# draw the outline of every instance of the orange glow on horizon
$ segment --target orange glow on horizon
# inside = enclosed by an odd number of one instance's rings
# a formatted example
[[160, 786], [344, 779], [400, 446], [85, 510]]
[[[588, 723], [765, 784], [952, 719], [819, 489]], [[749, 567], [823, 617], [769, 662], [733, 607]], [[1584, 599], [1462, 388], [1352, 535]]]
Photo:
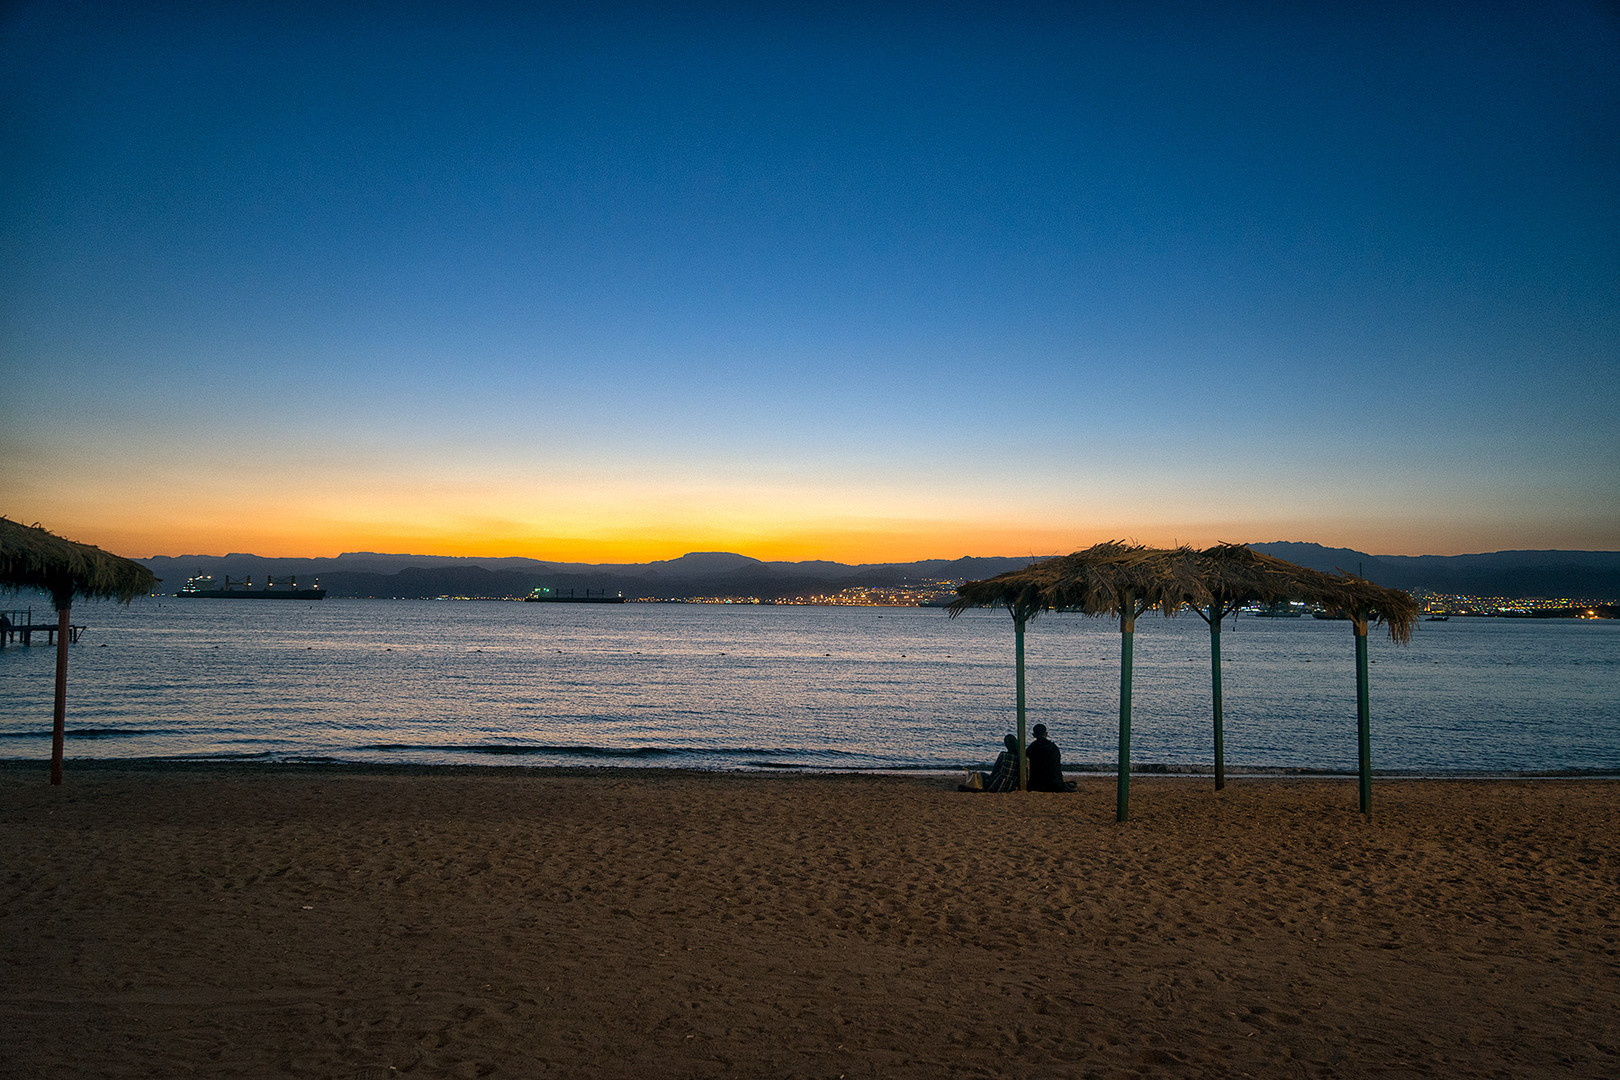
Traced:
[[[726, 551], [772, 563], [823, 560], [848, 564], [897, 563], [967, 557], [1042, 557], [1079, 550], [1099, 541], [1118, 540], [1160, 546], [1230, 542], [1259, 543], [1294, 539], [1382, 554], [1459, 554], [1491, 548], [1394, 552], [1378, 544], [1375, 530], [1353, 541], [1284, 523], [1226, 527], [1172, 535], [1159, 530], [1135, 533], [1127, 529], [1080, 530], [1053, 525], [1023, 528], [1000, 524], [972, 525], [950, 522], [858, 523], [835, 527], [697, 531], [649, 529], [636, 535], [546, 536], [510, 528], [492, 531], [377, 527], [307, 534], [296, 527], [264, 528], [245, 521], [176, 528], [62, 519], [40, 523], [60, 535], [128, 557], [249, 554], [272, 558], [330, 558], [357, 551], [455, 558], [530, 558], [540, 561], [599, 564], [642, 563], [674, 559], [693, 552]], [[32, 517], [7, 513], [30, 525]]]
[[641, 563], [672, 559], [694, 551], [726, 551], [766, 561], [828, 560], [849, 564], [902, 562], [967, 557], [1037, 557], [1074, 551], [1108, 539], [1162, 546], [1297, 540], [1379, 554], [1452, 554], [1530, 548], [1613, 549], [1596, 526], [1557, 538], [1538, 536], [1531, 528], [1487, 532], [1472, 521], [1407, 523], [1399, 520], [1310, 520], [1279, 515], [1258, 520], [1176, 520], [1166, 513], [1098, 515], [1083, 527], [1059, 513], [1039, 514], [1015, 507], [1000, 520], [969, 521], [967, 509], [956, 506], [937, 516], [883, 514], [869, 504], [856, 512], [784, 499], [782, 512], [760, 498], [687, 509], [656, 505], [596, 505], [548, 521], [530, 505], [523, 514], [498, 517], [477, 514], [474, 507], [419, 507], [420, 517], [394, 502], [382, 511], [329, 498], [255, 506], [255, 513], [242, 513], [227, 500], [164, 498], [117, 501], [82, 497], [26, 500], [0, 512], [27, 525], [38, 521], [54, 533], [128, 557], [247, 554], [276, 558], [327, 558], [360, 551], [462, 558], [526, 557], [542, 561], [585, 563]]
[[272, 558], [329, 558], [356, 551], [455, 558], [530, 558], [542, 561], [581, 563], [642, 563], [674, 559], [693, 552], [728, 551], [769, 562], [825, 560], [851, 564], [905, 562], [973, 556], [1041, 556], [1071, 551], [1113, 536], [1086, 538], [1069, 533], [1011, 529], [951, 529], [886, 533], [855, 529], [796, 534], [645, 535], [634, 537], [544, 537], [387, 530], [352, 532], [340, 538], [200, 530], [181, 540], [153, 530], [90, 526], [62, 532], [69, 537], [134, 559], [155, 556], [249, 554]]
[[245, 554], [274, 558], [331, 558], [351, 551], [461, 558], [527, 557], [541, 561], [592, 563], [640, 563], [673, 559], [694, 551], [727, 551], [766, 561], [826, 560], [851, 564], [903, 562], [971, 556], [1037, 557], [1077, 550], [1103, 540], [1153, 541], [1114, 530], [1089, 533], [1053, 526], [1020, 528], [1001, 524], [967, 525], [951, 522], [861, 522], [810, 528], [647, 529], [632, 535], [540, 536], [506, 521], [501, 529], [430, 529], [403, 524], [306, 532], [291, 523], [280, 527], [247, 520], [155, 524], [59, 518], [41, 523], [61, 535], [128, 557]]

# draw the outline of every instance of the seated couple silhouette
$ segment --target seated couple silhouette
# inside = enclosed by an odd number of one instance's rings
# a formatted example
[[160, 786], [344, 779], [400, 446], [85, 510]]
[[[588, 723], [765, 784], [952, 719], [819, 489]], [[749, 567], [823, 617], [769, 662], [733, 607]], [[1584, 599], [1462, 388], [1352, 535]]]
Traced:
[[[1075, 783], [1063, 780], [1060, 749], [1049, 738], [1045, 724], [1036, 724], [1033, 729], [1035, 739], [1025, 749], [1025, 762], [1028, 779], [1027, 790], [1053, 792], [1075, 791]], [[1017, 774], [1018, 746], [1017, 738], [1009, 733], [1004, 738], [1005, 750], [999, 753], [988, 775], [975, 772], [970, 775], [969, 782], [960, 786], [960, 790], [995, 792], [1015, 791], [1020, 787]]]

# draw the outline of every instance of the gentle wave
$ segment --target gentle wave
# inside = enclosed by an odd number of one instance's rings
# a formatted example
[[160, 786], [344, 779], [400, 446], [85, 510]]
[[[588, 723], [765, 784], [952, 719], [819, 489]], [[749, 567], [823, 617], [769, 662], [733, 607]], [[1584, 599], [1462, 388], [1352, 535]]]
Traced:
[[[186, 734], [178, 729], [74, 728], [66, 728], [64, 732], [65, 739], [105, 739], [147, 737], [166, 737]], [[0, 739], [48, 739], [52, 737], [53, 732], [49, 728], [40, 730], [0, 732]]]
[[[377, 743], [356, 747], [362, 751], [385, 751], [409, 753], [431, 752], [500, 755], [518, 755], [616, 759], [644, 759], [662, 757], [746, 758], [771, 755], [791, 756], [799, 752], [789, 748], [769, 749], [746, 747], [659, 747], [647, 746], [624, 748], [595, 746], [498, 743], [448, 744]], [[820, 751], [818, 756], [846, 757], [856, 756], [837, 750]]]

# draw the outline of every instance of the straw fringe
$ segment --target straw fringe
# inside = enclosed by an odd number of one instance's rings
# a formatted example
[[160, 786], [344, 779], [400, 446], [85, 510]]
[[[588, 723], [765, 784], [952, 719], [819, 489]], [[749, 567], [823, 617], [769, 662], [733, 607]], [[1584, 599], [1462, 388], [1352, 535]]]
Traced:
[[38, 526], [26, 526], [0, 516], [0, 590], [13, 592], [30, 587], [51, 591], [59, 609], [69, 606], [74, 597], [127, 601], [151, 591], [158, 581], [146, 567], [96, 547], [63, 539]]

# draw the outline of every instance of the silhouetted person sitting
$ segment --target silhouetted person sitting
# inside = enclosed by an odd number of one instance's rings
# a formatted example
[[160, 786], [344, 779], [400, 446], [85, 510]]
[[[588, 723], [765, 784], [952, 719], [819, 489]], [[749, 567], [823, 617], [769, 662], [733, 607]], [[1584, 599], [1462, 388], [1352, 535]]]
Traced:
[[1018, 790], [1018, 739], [1010, 733], [1004, 737], [1005, 750], [999, 753], [983, 790], [990, 792], [1006, 792]]
[[1060, 750], [1047, 736], [1047, 727], [1043, 724], [1036, 724], [1033, 729], [1035, 739], [1027, 747], [1026, 754], [1029, 770], [1029, 787], [1030, 791], [1062, 792], [1075, 790], [1075, 785], [1063, 779]]
[[958, 790], [963, 791], [1005, 792], [1018, 790], [1018, 745], [1016, 737], [1009, 733], [1004, 738], [1005, 750], [999, 753], [989, 774], [979, 773], [970, 774], [970, 783], [959, 785]]

